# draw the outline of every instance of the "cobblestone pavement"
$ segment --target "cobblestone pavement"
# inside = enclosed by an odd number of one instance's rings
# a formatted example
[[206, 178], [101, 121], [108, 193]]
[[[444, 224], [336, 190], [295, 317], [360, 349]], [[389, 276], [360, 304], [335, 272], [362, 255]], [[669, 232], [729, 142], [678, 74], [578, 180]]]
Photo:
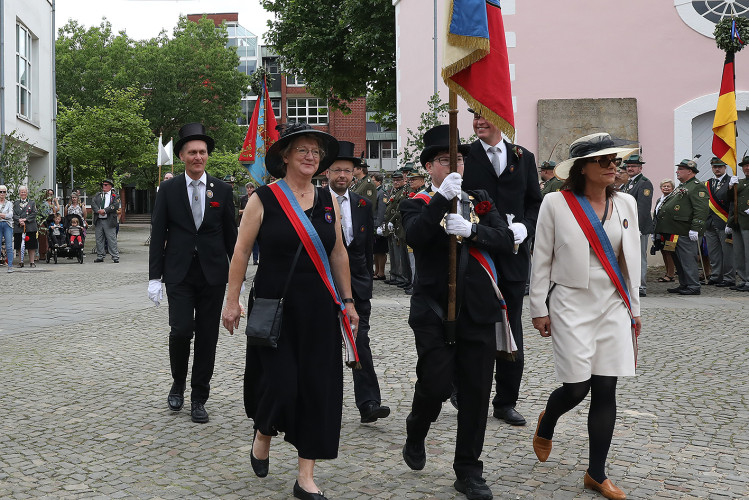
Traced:
[[[279, 439], [273, 440], [269, 478], [256, 478], [250, 469], [251, 425], [242, 408], [244, 337], [221, 330], [212, 394], [207, 406], [212, 421], [202, 426], [191, 422], [187, 411], [172, 413], [165, 406], [170, 383], [167, 353], [167, 307], [154, 307], [147, 299], [147, 226], [123, 226], [120, 236], [121, 264], [95, 263], [89, 253], [83, 266], [68, 260], [0, 274], [0, 398], [3, 416], [0, 426], [0, 498], [291, 498], [297, 459], [292, 447]], [[675, 297], [665, 293], [665, 284], [652, 283], [644, 301], [638, 377], [620, 380], [618, 392], [618, 417], [607, 473], [632, 498], [749, 498], [749, 350], [747, 336], [749, 295], [705, 286], [701, 297]], [[415, 377], [415, 348], [407, 322], [408, 298], [399, 290], [376, 281], [371, 338], [384, 401], [394, 413], [375, 424], [360, 424], [348, 374], [339, 459], [319, 462], [316, 479], [329, 498], [426, 499], [466, 498], [453, 490], [452, 460], [456, 412], [448, 403], [428, 436], [426, 469], [414, 473], [402, 461], [401, 450]], [[483, 457], [486, 479], [497, 498], [600, 499], [581, 485], [587, 461], [586, 401], [560, 420], [549, 462], [538, 463], [530, 446], [535, 424], [515, 429], [489, 416]], [[550, 342], [533, 331], [525, 310], [526, 370], [518, 410], [534, 422], [555, 382]]]

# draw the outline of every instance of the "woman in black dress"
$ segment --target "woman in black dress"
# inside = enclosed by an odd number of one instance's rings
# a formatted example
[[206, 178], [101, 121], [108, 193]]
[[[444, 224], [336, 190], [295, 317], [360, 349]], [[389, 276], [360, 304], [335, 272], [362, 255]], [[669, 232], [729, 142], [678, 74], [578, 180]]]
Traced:
[[[302, 249], [295, 267], [291, 267], [300, 239], [269, 186], [260, 186], [249, 200], [241, 223], [230, 269], [227, 303], [222, 316], [224, 326], [231, 332], [238, 326], [240, 313], [239, 295], [254, 242], [258, 240], [263, 258], [258, 268], [254, 285], [257, 297], [280, 298], [288, 275], [292, 273], [284, 304], [282, 328], [277, 348], [248, 346], [244, 394], [246, 414], [254, 420], [255, 436], [250, 460], [257, 476], [264, 477], [268, 471], [271, 437], [282, 431], [285, 439], [298, 449], [299, 470], [293, 496], [304, 499], [324, 499], [313, 478], [315, 460], [337, 458], [341, 424], [343, 390], [342, 345], [337, 306], [306, 251]], [[336, 158], [338, 142], [331, 136], [302, 123], [287, 129], [282, 137], [269, 150], [266, 156], [266, 165], [270, 174], [285, 181], [305, 214], [311, 221], [329, 258], [333, 277], [355, 332], [359, 320], [352, 301], [347, 253], [342, 241], [339, 211], [328, 190], [316, 189], [311, 181], [313, 176], [326, 169], [325, 157]]]

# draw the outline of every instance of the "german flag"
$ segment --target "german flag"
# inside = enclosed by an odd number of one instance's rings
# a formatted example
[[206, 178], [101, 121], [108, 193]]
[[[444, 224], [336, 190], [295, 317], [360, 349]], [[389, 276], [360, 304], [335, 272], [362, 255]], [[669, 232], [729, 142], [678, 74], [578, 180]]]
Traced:
[[712, 129], [714, 133], [712, 150], [715, 155], [732, 168], [733, 175], [736, 175], [736, 122], [738, 118], [736, 106], [734, 62], [734, 53], [729, 51], [726, 55], [719, 96]]

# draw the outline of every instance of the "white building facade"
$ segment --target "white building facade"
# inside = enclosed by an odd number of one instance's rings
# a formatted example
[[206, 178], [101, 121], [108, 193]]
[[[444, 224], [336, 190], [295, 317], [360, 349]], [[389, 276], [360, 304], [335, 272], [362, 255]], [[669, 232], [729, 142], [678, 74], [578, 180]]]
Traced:
[[55, 173], [56, 101], [54, 71], [54, 46], [55, 40], [54, 17], [54, 0], [0, 0], [0, 107], [0, 135], [7, 135], [14, 131], [32, 146], [29, 161], [29, 176], [33, 179], [43, 181], [43, 187], [55, 187]]

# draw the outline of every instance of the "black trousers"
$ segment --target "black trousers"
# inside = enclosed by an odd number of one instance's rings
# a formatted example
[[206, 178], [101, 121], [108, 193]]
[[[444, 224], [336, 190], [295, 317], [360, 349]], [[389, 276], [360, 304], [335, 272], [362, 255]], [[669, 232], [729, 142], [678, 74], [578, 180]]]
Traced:
[[522, 318], [523, 301], [525, 289], [525, 282], [499, 281], [499, 289], [503, 295], [507, 305], [509, 322], [517, 348], [516, 359], [513, 361], [497, 358], [496, 363], [496, 393], [493, 403], [494, 408], [500, 408], [510, 406], [514, 407], [517, 403], [524, 365]]
[[371, 300], [357, 298], [355, 293], [354, 295], [356, 312], [359, 316], [359, 325], [357, 330], [356, 345], [361, 365], [361, 369], [352, 370], [356, 405], [360, 410], [363, 404], [373, 401], [377, 403], [381, 403], [381, 395], [378, 380], [374, 369], [369, 337], [371, 308]]
[[191, 342], [194, 334], [195, 339], [191, 386], [191, 401], [205, 403], [209, 396], [211, 379], [213, 375], [221, 309], [225, 293], [226, 285], [209, 285], [205, 278], [198, 258], [194, 256], [189, 270], [183, 282], [174, 284], [165, 284], [169, 302], [169, 324], [171, 328], [169, 336], [169, 352], [172, 377], [177, 384], [186, 384]]
[[459, 406], [457, 422], [457, 434], [453, 467], [457, 477], [482, 475], [483, 463], [479, 459], [483, 447], [496, 349], [494, 324], [477, 324], [464, 315], [460, 315], [457, 321], [456, 344], [447, 346], [444, 341], [441, 321], [425, 305], [415, 305], [412, 299], [412, 313], [408, 321], [414, 332], [418, 358], [416, 370], [417, 374], [411, 412], [407, 418], [407, 436], [409, 440], [419, 441], [425, 439], [431, 424], [438, 418], [443, 402], [450, 398], [454, 383], [458, 390]]

